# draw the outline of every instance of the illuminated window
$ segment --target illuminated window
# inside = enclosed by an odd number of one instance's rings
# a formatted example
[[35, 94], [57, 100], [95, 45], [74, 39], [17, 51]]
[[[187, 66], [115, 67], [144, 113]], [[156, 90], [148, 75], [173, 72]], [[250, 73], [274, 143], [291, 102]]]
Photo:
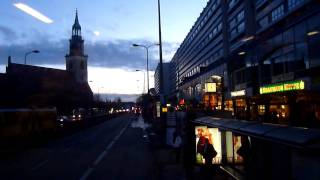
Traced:
[[239, 22], [244, 19], [244, 10], [242, 10], [237, 16], [237, 21]]
[[259, 26], [262, 28], [267, 26], [269, 22], [268, 17], [269, 16], [265, 16], [265, 17], [259, 20]]
[[231, 8], [239, 1], [237, 0], [230, 0], [229, 3], [229, 8]]
[[219, 32], [222, 28], [222, 23], [219, 23], [218, 28]]
[[245, 24], [246, 23], [242, 22], [238, 25], [238, 33], [243, 32], [245, 28]]
[[305, 0], [288, 0], [288, 9], [291, 10], [303, 2]]
[[236, 19], [232, 19], [229, 23], [229, 28], [234, 28], [236, 25]]
[[273, 10], [272, 13], [272, 21], [278, 20], [280, 17], [284, 15], [284, 5], [280, 5], [280, 6]]

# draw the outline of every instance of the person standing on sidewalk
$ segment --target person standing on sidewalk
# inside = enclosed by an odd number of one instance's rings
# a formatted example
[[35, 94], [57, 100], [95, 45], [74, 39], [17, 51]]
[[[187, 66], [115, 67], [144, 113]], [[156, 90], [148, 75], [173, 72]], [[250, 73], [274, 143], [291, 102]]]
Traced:
[[179, 133], [178, 134], [176, 130], [173, 134], [173, 145], [176, 157], [176, 163], [179, 163], [180, 161], [180, 155], [182, 143], [182, 139]]

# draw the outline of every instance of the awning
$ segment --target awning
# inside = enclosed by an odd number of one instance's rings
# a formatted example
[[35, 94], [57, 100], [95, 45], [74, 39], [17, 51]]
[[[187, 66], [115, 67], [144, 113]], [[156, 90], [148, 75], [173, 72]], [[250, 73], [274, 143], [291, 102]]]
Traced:
[[204, 117], [193, 120], [193, 122], [211, 127], [215, 127], [223, 130], [235, 132], [241, 134], [258, 138], [290, 146], [299, 148], [320, 149], [320, 130], [316, 129], [305, 128], [295, 127], [283, 125], [263, 123], [252, 121], [246, 121], [240, 120], [219, 118], [209, 117]]

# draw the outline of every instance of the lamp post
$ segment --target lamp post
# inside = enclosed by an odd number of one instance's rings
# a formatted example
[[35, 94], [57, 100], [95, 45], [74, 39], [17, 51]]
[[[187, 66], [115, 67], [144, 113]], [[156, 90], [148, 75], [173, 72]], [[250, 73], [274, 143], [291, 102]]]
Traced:
[[25, 53], [24, 63], [26, 66], [26, 60], [28, 55], [34, 53], [38, 53], [41, 51], [37, 50], [35, 50]]
[[162, 48], [162, 43], [161, 26], [161, 15], [160, 0], [158, 0], [158, 20], [159, 42], [159, 73], [160, 79], [159, 77], [160, 82], [159, 83], [159, 90], [161, 105], [162, 107], [165, 103], [165, 98], [163, 96], [163, 69]]
[[149, 96], [149, 64], [148, 66], [149, 62], [148, 64], [149, 59], [148, 61], [149, 57], [149, 48], [154, 46], [159, 45], [158, 43], [156, 44], [152, 44], [147, 46], [145, 45], [136, 44], [132, 44], [133, 47], [142, 47], [146, 49], [147, 63], [147, 87], [148, 89], [147, 92]]

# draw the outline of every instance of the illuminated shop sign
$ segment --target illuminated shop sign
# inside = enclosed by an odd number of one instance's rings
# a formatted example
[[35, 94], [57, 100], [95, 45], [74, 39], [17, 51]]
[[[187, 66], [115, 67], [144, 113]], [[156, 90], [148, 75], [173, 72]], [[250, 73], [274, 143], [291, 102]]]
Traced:
[[301, 90], [305, 89], [305, 82], [301, 80], [297, 80], [299, 81], [292, 81], [279, 84], [273, 84], [261, 87], [260, 88], [260, 94], [265, 94], [278, 92], [291, 91], [297, 90]]
[[168, 108], [166, 107], [162, 107], [162, 111], [163, 113], [167, 113], [168, 112]]
[[216, 83], [205, 83], [205, 92], [216, 92]]
[[242, 91], [235, 91], [231, 92], [231, 97], [244, 96], [246, 95], [246, 91], [244, 90], [240, 90]]

